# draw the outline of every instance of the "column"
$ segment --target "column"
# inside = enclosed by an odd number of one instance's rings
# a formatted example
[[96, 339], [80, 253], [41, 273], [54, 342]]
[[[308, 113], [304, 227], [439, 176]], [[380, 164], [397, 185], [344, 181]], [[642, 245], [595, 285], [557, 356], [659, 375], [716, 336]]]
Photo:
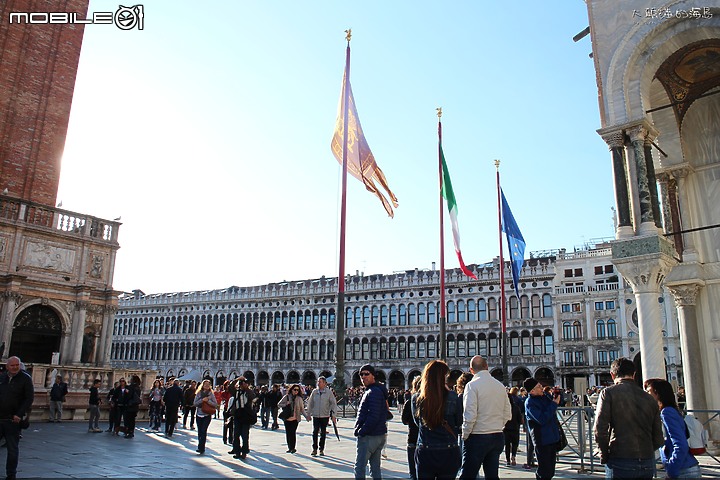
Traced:
[[103, 322], [100, 337], [100, 345], [96, 352], [96, 356], [95, 361], [98, 366], [110, 365], [110, 356], [112, 344], [112, 337], [114, 322], [114, 317], [118, 307], [110, 305], [111, 306], [105, 306], [102, 313], [103, 317]]
[[644, 154], [646, 166], [649, 190], [650, 192], [651, 206], [656, 227], [662, 230], [663, 224], [660, 209], [656, 177], [652, 153], [652, 144], [656, 136], [652, 133], [648, 133], [645, 139], [644, 146]]
[[611, 152], [615, 192], [615, 196], [618, 219], [618, 223], [616, 233], [616, 238], [622, 238], [629, 237], [633, 235], [628, 192], [627, 176], [625, 167], [626, 161], [624, 143], [624, 136], [622, 130], [602, 136], [603, 140], [607, 143]]
[[14, 322], [14, 316], [15, 310], [22, 299], [22, 295], [16, 292], [8, 291], [3, 292], [4, 299], [0, 313], [0, 345], [4, 345], [4, 349], [2, 355], [3, 360], [7, 359], [11, 341]]
[[635, 229], [637, 234], [648, 234], [657, 232], [655, 225], [648, 175], [644, 144], [648, 133], [645, 127], [641, 126], [629, 128], [627, 132], [630, 137], [635, 159], [635, 167], [637, 178], [637, 188], [639, 200], [640, 212], [640, 227]]
[[75, 311], [73, 317], [72, 327], [69, 351], [68, 363], [76, 364], [80, 362], [81, 358], [82, 346], [88, 302], [82, 301], [77, 301], [75, 304]]
[[[654, 378], [666, 379], [665, 358], [663, 347], [662, 320], [659, 302], [660, 292], [660, 284], [673, 266], [674, 259], [665, 253], [646, 254], [642, 256], [642, 250], [650, 250], [643, 245], [627, 246], [636, 250], [633, 255], [625, 258], [617, 258], [615, 245], [613, 249], [613, 260], [618, 270], [631, 286], [636, 299], [638, 318], [639, 336], [642, 364], [642, 373], [643, 379]], [[657, 237], [654, 242], [661, 241]], [[643, 241], [638, 239], [630, 242]]]
[[707, 409], [705, 386], [703, 380], [703, 365], [701, 351], [700, 337], [698, 329], [696, 311], [696, 302], [697, 294], [704, 285], [700, 283], [666, 286], [673, 296], [678, 310], [683, 369], [687, 402], [687, 409], [702, 410]]
[[[686, 165], [684, 167], [673, 169], [671, 173], [676, 182], [677, 187], [674, 191], [677, 197], [676, 204], [679, 211], [679, 217], [678, 226], [679, 230], [686, 228], [691, 228], [693, 223], [690, 212], [687, 206], [689, 202], [685, 201], [690, 195], [688, 187], [687, 177], [691, 172], [691, 168]], [[682, 242], [684, 247], [683, 252], [683, 257], [684, 261], [697, 261], [697, 251], [694, 244], [693, 233], [682, 234]]]

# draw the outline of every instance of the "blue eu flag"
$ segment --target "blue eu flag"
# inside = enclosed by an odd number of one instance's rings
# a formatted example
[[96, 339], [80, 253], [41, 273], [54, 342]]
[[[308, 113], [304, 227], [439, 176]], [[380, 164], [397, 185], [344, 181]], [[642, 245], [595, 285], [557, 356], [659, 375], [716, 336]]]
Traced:
[[501, 188], [502, 214], [502, 230], [506, 235], [509, 251], [513, 277], [513, 282], [516, 294], [519, 298], [518, 283], [520, 275], [520, 271], [524, 262], [524, 254], [526, 243], [515, 220]]

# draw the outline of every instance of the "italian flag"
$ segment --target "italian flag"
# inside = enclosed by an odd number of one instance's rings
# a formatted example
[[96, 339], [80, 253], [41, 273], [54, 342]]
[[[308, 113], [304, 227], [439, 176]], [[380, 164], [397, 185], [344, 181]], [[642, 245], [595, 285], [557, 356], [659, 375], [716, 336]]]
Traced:
[[443, 174], [442, 178], [441, 193], [447, 202], [452, 228], [454, 245], [461, 269], [466, 275], [474, 279], [478, 278], [465, 266], [462, 256], [460, 246], [460, 238], [457, 218], [458, 210], [451, 182], [442, 147], [440, 143], [439, 148], [441, 158]]

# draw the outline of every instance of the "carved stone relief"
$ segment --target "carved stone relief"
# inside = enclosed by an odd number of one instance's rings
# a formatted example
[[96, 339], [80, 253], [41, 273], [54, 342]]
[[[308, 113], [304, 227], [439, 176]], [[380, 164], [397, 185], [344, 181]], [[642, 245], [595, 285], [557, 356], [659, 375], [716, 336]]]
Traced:
[[26, 246], [24, 262], [27, 266], [57, 271], [67, 273], [72, 273], [75, 259], [75, 251], [70, 249], [58, 247], [37, 242], [32, 242], [28, 241]]

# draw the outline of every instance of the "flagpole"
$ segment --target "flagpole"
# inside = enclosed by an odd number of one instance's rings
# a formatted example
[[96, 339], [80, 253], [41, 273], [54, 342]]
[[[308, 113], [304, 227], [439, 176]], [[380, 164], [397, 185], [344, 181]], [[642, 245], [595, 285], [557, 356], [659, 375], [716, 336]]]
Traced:
[[444, 253], [444, 210], [442, 190], [443, 186], [443, 171], [441, 145], [442, 141], [442, 126], [441, 122], [442, 108], [440, 107], [436, 109], [438, 118], [438, 139], [439, 137], [438, 150], [439, 178], [439, 210], [440, 244], [440, 303], [438, 311], [439, 320], [439, 358], [445, 362], [446, 357], [446, 313], [445, 290], [445, 276]]
[[507, 336], [506, 313], [505, 285], [504, 276], [504, 266], [502, 236], [502, 212], [501, 199], [500, 178], [499, 169], [500, 161], [496, 159], [494, 163], [496, 167], [496, 178], [498, 206], [498, 227], [499, 247], [500, 287], [501, 299], [500, 303], [501, 315], [501, 334], [502, 364], [503, 382], [507, 387], [509, 384], [508, 362], [507, 353]]
[[347, 40], [346, 55], [345, 80], [343, 86], [343, 109], [344, 113], [343, 124], [342, 182], [339, 251], [338, 297], [336, 317], [336, 339], [335, 352], [336, 358], [335, 391], [342, 396], [345, 392], [345, 350], [344, 346], [345, 338], [345, 244], [346, 222], [346, 198], [347, 176], [348, 167], [347, 162], [349, 104], [348, 91], [350, 68], [350, 51], [351, 29], [345, 31]]

